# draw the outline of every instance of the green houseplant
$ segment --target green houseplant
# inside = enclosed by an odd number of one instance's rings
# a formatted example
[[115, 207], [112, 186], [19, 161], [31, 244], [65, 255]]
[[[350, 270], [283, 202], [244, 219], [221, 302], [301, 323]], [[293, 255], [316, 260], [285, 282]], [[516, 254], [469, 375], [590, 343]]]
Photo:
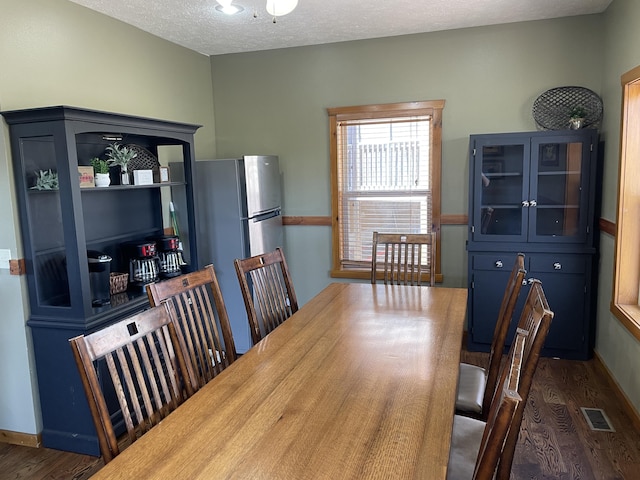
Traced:
[[92, 168], [93, 166], [95, 177], [95, 183], [96, 187], [105, 187], [110, 185], [109, 166], [109, 161], [100, 159], [97, 157], [93, 157], [90, 161]]
[[93, 168], [95, 173], [106, 174], [110, 173], [109, 172], [109, 165], [107, 161], [106, 160], [102, 160], [96, 157], [95, 157], [90, 160], [91, 165]]
[[108, 159], [109, 165], [115, 165], [120, 167], [121, 175], [121, 184], [126, 185], [130, 184], [129, 177], [127, 170], [127, 166], [130, 161], [137, 156], [137, 153], [131, 148], [116, 142], [106, 147], [106, 154]]
[[586, 111], [583, 107], [579, 106], [575, 106], [570, 110], [570, 114], [569, 125], [570, 129], [579, 129], [583, 127], [585, 119], [587, 115]]
[[59, 186], [58, 181], [58, 174], [50, 169], [46, 170], [39, 170], [39, 172], [35, 172], [36, 174], [36, 184], [29, 188], [37, 190], [58, 190]]

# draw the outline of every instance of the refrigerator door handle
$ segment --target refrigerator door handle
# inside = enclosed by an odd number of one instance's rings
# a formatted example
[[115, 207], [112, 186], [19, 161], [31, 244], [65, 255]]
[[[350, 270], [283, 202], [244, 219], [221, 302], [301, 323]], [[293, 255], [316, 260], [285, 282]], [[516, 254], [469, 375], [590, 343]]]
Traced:
[[251, 219], [254, 222], [258, 222], [271, 218], [281, 215], [281, 208], [277, 208], [272, 210], [254, 215]]

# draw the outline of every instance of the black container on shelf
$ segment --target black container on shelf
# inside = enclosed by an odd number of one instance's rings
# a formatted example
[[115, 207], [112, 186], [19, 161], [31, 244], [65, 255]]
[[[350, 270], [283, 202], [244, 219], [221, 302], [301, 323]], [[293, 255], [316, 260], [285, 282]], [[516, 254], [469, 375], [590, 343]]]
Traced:
[[92, 306], [97, 307], [110, 304], [110, 273], [112, 257], [102, 252], [92, 250], [88, 250], [87, 255], [89, 270], [91, 294], [92, 296]]

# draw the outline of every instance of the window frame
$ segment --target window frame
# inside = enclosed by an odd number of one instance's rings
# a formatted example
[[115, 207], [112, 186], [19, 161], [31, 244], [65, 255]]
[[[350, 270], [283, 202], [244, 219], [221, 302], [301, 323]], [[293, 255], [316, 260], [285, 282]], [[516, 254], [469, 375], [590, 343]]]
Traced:
[[331, 185], [332, 219], [332, 267], [329, 276], [337, 278], [370, 279], [371, 269], [343, 268], [340, 261], [340, 206], [338, 200], [338, 123], [342, 121], [383, 118], [403, 117], [431, 115], [433, 128], [430, 138], [430, 168], [432, 203], [431, 207], [432, 221], [431, 230], [436, 233], [436, 282], [442, 282], [440, 255], [441, 197], [442, 143], [442, 113], [446, 100], [423, 101], [328, 108], [330, 141]]
[[640, 187], [637, 180], [640, 176], [640, 123], [640, 65], [621, 76], [622, 92], [622, 103], [617, 211], [614, 260], [613, 290], [610, 309], [614, 316], [619, 319], [635, 338], [640, 340], [640, 251], [637, 247], [640, 242]]

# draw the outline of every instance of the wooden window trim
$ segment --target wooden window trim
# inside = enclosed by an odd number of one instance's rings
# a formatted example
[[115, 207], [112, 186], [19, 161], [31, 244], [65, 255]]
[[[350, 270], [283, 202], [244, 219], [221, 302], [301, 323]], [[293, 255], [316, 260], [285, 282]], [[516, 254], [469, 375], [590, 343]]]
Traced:
[[640, 65], [621, 76], [622, 92], [622, 107], [617, 215], [615, 245], [613, 294], [610, 308], [613, 313], [636, 339], [640, 340], [640, 308], [639, 304], [640, 284], [640, 205], [640, 146]]
[[330, 139], [332, 226], [332, 268], [330, 272], [331, 277], [339, 278], [370, 279], [370, 269], [343, 269], [340, 264], [339, 225], [337, 128], [340, 121], [368, 118], [381, 118], [399, 116], [413, 116], [430, 115], [434, 126], [430, 147], [432, 154], [431, 158], [432, 198], [432, 231], [436, 232], [437, 239], [436, 262], [435, 269], [437, 282], [442, 282], [440, 244], [441, 208], [442, 128], [442, 113], [446, 100], [423, 101], [328, 108]]

